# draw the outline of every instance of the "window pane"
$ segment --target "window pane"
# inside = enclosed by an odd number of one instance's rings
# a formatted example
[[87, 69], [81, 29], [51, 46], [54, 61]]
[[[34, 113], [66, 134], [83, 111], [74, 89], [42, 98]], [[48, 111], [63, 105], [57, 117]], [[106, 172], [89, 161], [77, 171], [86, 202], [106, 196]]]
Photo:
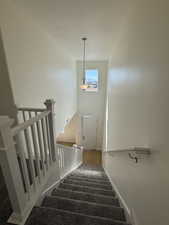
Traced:
[[96, 92], [98, 89], [98, 70], [96, 69], [89, 69], [91, 70], [86, 70], [85, 73], [85, 78], [86, 82], [88, 85], [88, 87], [86, 91], [92, 91]]

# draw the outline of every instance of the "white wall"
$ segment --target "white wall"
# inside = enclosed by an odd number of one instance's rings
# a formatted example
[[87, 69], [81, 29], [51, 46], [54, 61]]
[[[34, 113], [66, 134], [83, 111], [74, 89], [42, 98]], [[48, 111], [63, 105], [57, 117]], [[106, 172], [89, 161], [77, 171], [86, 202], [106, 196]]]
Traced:
[[112, 59], [110, 63], [109, 71], [107, 97], [108, 104], [107, 143], [106, 145], [106, 136], [104, 142], [104, 148], [108, 150], [122, 149], [132, 146], [141, 146], [143, 145], [152, 147], [152, 155], [136, 164], [125, 154], [119, 153], [115, 153], [110, 156], [107, 152], [103, 154], [103, 163], [112, 180], [116, 185], [122, 197], [127, 204], [130, 210], [133, 209], [137, 225], [169, 225], [169, 126], [169, 60], [169, 28], [168, 24], [169, 18], [169, 1], [146, 1], [133, 1], [132, 9], [130, 15], [125, 18], [125, 27], [119, 27], [120, 32], [115, 47], [112, 51]]
[[[97, 121], [97, 139], [95, 148], [96, 147], [99, 151], [102, 147], [103, 133], [103, 129], [105, 108], [106, 87], [107, 75], [107, 61], [87, 61], [86, 64], [86, 69], [98, 69], [99, 71], [99, 91], [97, 92], [85, 92], [82, 90], [80, 88], [83, 76], [82, 69], [82, 63], [81, 61], [77, 61], [77, 73], [78, 79], [77, 84], [78, 106], [78, 112], [83, 115], [91, 114]], [[92, 132], [90, 135], [92, 136]]]
[[72, 117], [76, 110], [76, 81], [75, 64], [65, 49], [63, 49], [59, 42], [55, 39], [41, 27], [37, 23], [29, 14], [18, 5], [14, 5], [13, 1], [9, 0], [0, 0], [0, 24], [5, 47], [9, 70], [14, 96], [15, 103], [19, 106], [42, 107], [45, 99], [52, 98], [56, 101], [55, 109], [56, 115], [56, 125], [57, 133], [63, 129], [65, 124], [65, 120]]

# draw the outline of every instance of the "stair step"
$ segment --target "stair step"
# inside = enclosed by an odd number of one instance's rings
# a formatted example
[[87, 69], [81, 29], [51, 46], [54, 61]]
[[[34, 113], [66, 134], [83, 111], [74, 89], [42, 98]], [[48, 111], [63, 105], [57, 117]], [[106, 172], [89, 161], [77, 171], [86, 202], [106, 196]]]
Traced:
[[79, 184], [83, 186], [83, 185], [86, 186], [98, 188], [101, 188], [107, 190], [112, 190], [112, 186], [110, 185], [105, 185], [101, 183], [97, 183], [86, 181], [82, 181], [79, 183], [80, 182], [73, 179], [67, 178], [68, 179], [64, 179], [63, 182], [64, 183], [70, 184], [79, 185]]
[[78, 173], [91, 174], [102, 176], [106, 176], [104, 169], [100, 166], [96, 166], [84, 165], [84, 164], [78, 168], [72, 172], [74, 173]]
[[89, 176], [83, 174], [83, 175], [71, 173], [68, 177], [71, 176], [69, 177], [74, 178], [72, 177], [82, 179], [87, 179], [95, 181], [104, 182], [109, 182], [109, 179], [106, 177], [103, 178], [98, 176], [96, 176], [92, 175], [94, 176], [89, 175], [91, 176], [87, 175]]
[[109, 219], [98, 217], [91, 216], [87, 216], [82, 214], [69, 212], [68, 211], [55, 209], [43, 207], [34, 207], [34, 209], [32, 211], [30, 216], [26, 222], [25, 225], [129, 225], [128, 223], [119, 221], [116, 221]]
[[111, 185], [110, 181], [108, 179], [106, 180], [102, 180], [90, 178], [82, 177], [72, 176], [70, 175], [65, 178], [68, 179], [75, 180], [79, 182], [83, 181], [92, 182], [98, 184], [96, 183], [100, 184], [101, 183], [105, 185]]
[[86, 214], [84, 215], [98, 216], [116, 220], [125, 221], [124, 209], [119, 207], [103, 205], [94, 203], [86, 202], [78, 200], [71, 200], [66, 198], [50, 196], [46, 196], [42, 204], [42, 206], [58, 209], [70, 211], [77, 213]]
[[108, 196], [98, 195], [84, 192], [72, 191], [68, 189], [64, 189], [58, 188], [59, 189], [54, 189], [52, 193], [52, 196], [58, 196], [67, 198], [72, 199], [85, 201], [97, 203], [109, 205], [119, 206], [119, 202], [117, 198], [115, 198]]
[[98, 182], [96, 181], [103, 182], [109, 182], [109, 179], [107, 178], [103, 178], [91, 176], [79, 175], [74, 175], [72, 174], [67, 177], [71, 176], [69, 177], [73, 178], [82, 179], [89, 180], [87, 179], [94, 181], [95, 181]]
[[74, 185], [62, 183], [60, 183], [59, 188], [68, 189], [72, 190], [73, 191], [80, 191], [84, 192], [91, 193], [99, 194], [113, 197], [115, 196], [115, 192], [112, 190], [106, 190], [97, 188], [93, 188], [85, 186], [78, 185]]

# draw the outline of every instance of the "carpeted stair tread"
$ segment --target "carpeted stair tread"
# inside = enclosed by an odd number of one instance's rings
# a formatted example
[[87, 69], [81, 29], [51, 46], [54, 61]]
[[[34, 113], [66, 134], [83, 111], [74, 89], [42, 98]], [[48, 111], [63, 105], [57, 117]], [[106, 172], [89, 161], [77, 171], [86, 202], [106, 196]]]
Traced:
[[105, 190], [103, 189], [90, 187], [78, 185], [74, 185], [70, 184], [60, 183], [59, 188], [68, 189], [72, 190], [73, 191], [81, 191], [89, 193], [93, 193], [98, 194], [110, 196], [115, 196], [115, 192], [112, 190]]
[[73, 171], [86, 170], [93, 170], [97, 171], [104, 172], [104, 170], [102, 166], [98, 165], [91, 165], [83, 163], [81, 166], [80, 166], [75, 170]]
[[82, 214], [70, 212], [63, 210], [54, 209], [50, 208], [42, 207], [34, 207], [25, 225], [129, 225], [128, 223], [99, 217], [91, 216], [87, 216]]
[[61, 182], [65, 183], [77, 185], [80, 183], [80, 185], [84, 186], [82, 185], [92, 187], [99, 188], [107, 190], [112, 190], [112, 186], [110, 185], [105, 185], [101, 183], [99, 183], [101, 184], [87, 181], [80, 181], [82, 182], [76, 181], [72, 179], [66, 178], [68, 179], [65, 179]]
[[85, 166], [84, 164], [78, 168], [71, 173], [76, 173], [89, 174], [93, 175], [94, 174], [96, 175], [97, 172], [97, 175], [102, 176], [106, 176], [106, 175], [103, 168], [100, 166], [93, 166], [87, 165]]
[[54, 189], [52, 193], [52, 196], [58, 196], [65, 197], [71, 199], [80, 200], [85, 201], [98, 203], [102, 204], [111, 205], [119, 206], [119, 202], [117, 198], [114, 198], [110, 196], [97, 195], [94, 193], [88, 193], [84, 192], [72, 191], [68, 189], [64, 189], [58, 188], [59, 189]]
[[73, 173], [69, 176], [73, 177], [77, 177], [86, 179], [84, 178], [89, 179], [90, 179], [102, 181], [109, 181], [107, 177], [106, 176], [104, 177], [101, 176], [87, 175], [80, 173]]
[[75, 179], [82, 180], [92, 182], [96, 182], [101, 183], [110, 184], [109, 180], [105, 179], [94, 178], [82, 176], [72, 176], [72, 175], [66, 178]]
[[124, 210], [123, 208], [112, 206], [105, 205], [94, 203], [86, 202], [79, 200], [74, 200], [60, 197], [48, 196], [46, 196], [42, 204], [42, 206], [58, 209], [70, 211], [77, 213], [86, 214], [84, 215], [98, 216], [113, 219], [123, 221], [125, 221]]
[[110, 181], [108, 180], [102, 180], [90, 178], [79, 177], [75, 176], [74, 176], [69, 175], [65, 178], [68, 179], [74, 180], [79, 182], [83, 181], [92, 182], [97, 184], [97, 183], [101, 184], [99, 183], [106, 185], [111, 185]]
[[75, 175], [79, 174], [86, 175], [94, 176], [103, 177], [107, 177], [107, 175], [105, 173], [104, 169], [101, 167], [100, 166], [96, 167], [91, 166], [87, 165], [85, 166], [83, 165], [81, 166], [72, 172], [72, 174], [77, 174]]
[[105, 177], [107, 176], [103, 170], [101, 171], [102, 170], [93, 169], [86, 167], [87, 168], [83, 167], [81, 169], [77, 169], [72, 172], [72, 174], [76, 174], [89, 175], [94, 176], [92, 175], [96, 176]]
[[92, 171], [94, 172], [89, 171], [91, 172], [87, 172], [81, 171], [83, 172], [78, 171], [80, 172], [73, 172], [72, 175], [78, 176], [82, 176], [94, 178], [103, 179], [107, 179], [107, 175], [101, 173], [97, 174], [99, 173], [97, 172]]

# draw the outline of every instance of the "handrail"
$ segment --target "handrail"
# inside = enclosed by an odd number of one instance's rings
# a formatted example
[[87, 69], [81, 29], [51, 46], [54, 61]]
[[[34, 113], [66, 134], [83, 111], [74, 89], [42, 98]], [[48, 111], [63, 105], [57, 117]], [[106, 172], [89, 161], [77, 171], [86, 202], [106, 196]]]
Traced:
[[74, 144], [73, 147], [80, 150], [83, 150], [84, 147], [81, 145]]
[[12, 129], [11, 131], [13, 136], [14, 136], [19, 132], [34, 124], [34, 123], [48, 115], [50, 112], [51, 111], [45, 111], [40, 114], [32, 118], [31, 118], [28, 120], [20, 124], [13, 128]]
[[151, 151], [149, 147], [133, 147], [124, 149], [119, 149], [113, 150], [103, 151], [104, 153], [119, 152], [135, 152], [137, 154], [143, 154], [150, 155], [151, 153]]
[[22, 111], [35, 112], [43, 112], [47, 110], [44, 108], [38, 108], [24, 107], [20, 107], [19, 106], [18, 111]]
[[110, 153], [108, 154], [115, 153], [128, 153], [129, 158], [135, 160], [136, 163], [138, 163], [139, 157], [139, 155], [147, 155], [147, 156], [151, 154], [151, 149], [148, 147], [130, 147], [130, 148], [114, 150], [103, 151], [103, 153]]
[[73, 148], [72, 147], [61, 144], [58, 144], [57, 142], [56, 146], [62, 148], [64, 148], [72, 150]]
[[77, 149], [78, 150], [82, 150], [82, 148], [77, 145], [73, 145], [72, 147], [61, 144], [58, 144], [57, 142], [56, 146], [61, 148], [65, 148], [71, 150]]

